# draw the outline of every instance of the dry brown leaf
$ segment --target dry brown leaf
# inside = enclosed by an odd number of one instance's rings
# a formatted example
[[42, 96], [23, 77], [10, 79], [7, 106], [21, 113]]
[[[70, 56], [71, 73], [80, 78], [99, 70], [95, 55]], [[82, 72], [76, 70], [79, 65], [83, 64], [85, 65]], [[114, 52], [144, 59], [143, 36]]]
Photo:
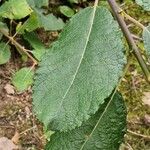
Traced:
[[13, 143], [12, 140], [9, 139], [5, 137], [1, 137], [0, 140], [0, 150], [17, 150], [18, 148], [18, 146]]
[[142, 100], [145, 105], [149, 105], [150, 107], [150, 92], [146, 92], [142, 93], [145, 95], [143, 96]]
[[14, 94], [15, 93], [14, 88], [12, 85], [8, 84], [6, 84], [4, 88], [6, 90], [7, 94]]

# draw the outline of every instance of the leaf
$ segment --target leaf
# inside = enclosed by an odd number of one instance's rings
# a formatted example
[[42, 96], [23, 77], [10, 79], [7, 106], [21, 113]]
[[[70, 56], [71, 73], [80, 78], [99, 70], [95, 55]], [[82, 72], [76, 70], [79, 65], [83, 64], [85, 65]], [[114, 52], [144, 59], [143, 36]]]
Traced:
[[32, 52], [35, 57], [39, 60], [41, 60], [41, 58], [46, 51], [47, 50], [44, 45], [37, 37], [37, 35], [32, 32], [33, 33], [27, 33], [23, 35], [24, 39], [26, 39], [34, 49]]
[[118, 150], [120, 145], [123, 141], [123, 139], [126, 129], [126, 108], [123, 99], [121, 95], [117, 93], [114, 97], [109, 99], [102, 105], [100, 107], [99, 111], [86, 122], [82, 124], [82, 126], [66, 133], [63, 133], [57, 132], [51, 136], [50, 142], [46, 145], [46, 150], [98, 150]]
[[59, 30], [63, 29], [63, 28], [65, 24], [62, 20], [61, 18], [56, 18], [53, 14], [45, 15], [40, 11], [39, 12], [36, 8], [35, 10], [31, 15], [29, 18], [23, 25], [18, 27], [17, 30], [18, 32], [23, 34], [25, 30], [29, 32], [33, 31], [38, 28], [42, 27], [47, 31], [52, 31]]
[[28, 2], [30, 6], [35, 7], [39, 7], [39, 8], [43, 6], [48, 6], [49, 2], [49, 0], [27, 0], [27, 2]]
[[110, 12], [106, 8], [100, 7], [89, 7], [74, 15], [61, 34], [59, 39], [52, 47], [43, 57], [38, 70], [33, 90], [33, 100], [34, 110], [38, 118], [43, 122], [45, 126], [49, 126], [53, 130], [59, 130], [63, 131], [70, 130], [80, 125], [98, 110], [100, 104], [104, 103], [104, 99], [108, 97], [118, 82], [118, 80], [122, 74], [123, 67], [125, 62], [124, 53], [124, 46], [122, 42], [122, 35], [119, 28], [117, 22], [113, 18]]
[[150, 25], [144, 29], [143, 32], [143, 36], [144, 46], [149, 56], [150, 56]]
[[45, 15], [41, 12], [36, 9], [37, 10], [35, 10], [38, 16], [38, 20], [40, 25], [40, 27], [42, 27], [47, 31], [52, 30], [50, 31], [54, 30], [52, 31], [57, 30], [61, 30], [64, 26], [65, 25], [61, 18], [57, 18], [52, 14]]
[[[6, 24], [0, 21], [0, 30], [2, 30], [6, 32], [8, 34], [9, 34], [9, 30]], [[1, 39], [3, 35], [4, 34], [0, 33], [0, 41]]]
[[149, 11], [150, 11], [150, 0], [136, 0], [136, 3], [142, 7], [143, 7], [144, 10]]
[[9, 44], [8, 46], [6, 43], [2, 42], [0, 44], [0, 65], [4, 64], [8, 62], [11, 56]]
[[72, 17], [74, 14], [75, 13], [74, 10], [67, 6], [60, 6], [60, 12], [64, 15], [68, 17]]
[[32, 11], [32, 9], [31, 9], [26, 1], [27, 0], [8, 0], [10, 1], [6, 1], [0, 8], [0, 16], [5, 17], [3, 18], [16, 19], [20, 19], [25, 17], [29, 15]]
[[17, 90], [22, 92], [23, 91], [27, 89], [31, 84], [32, 86], [34, 73], [32, 69], [31, 71], [31, 68], [23, 67], [25, 68], [22, 68], [13, 75], [12, 80], [13, 85], [15, 86]]
[[67, 0], [71, 3], [77, 3], [75, 4], [79, 3], [79, 0]]
[[36, 14], [34, 11], [23, 25], [18, 24], [20, 25], [18, 27], [17, 25], [16, 31], [17, 29], [17, 33], [23, 34], [25, 30], [29, 32], [33, 31], [38, 28], [40, 27], [40, 25], [37, 14]]

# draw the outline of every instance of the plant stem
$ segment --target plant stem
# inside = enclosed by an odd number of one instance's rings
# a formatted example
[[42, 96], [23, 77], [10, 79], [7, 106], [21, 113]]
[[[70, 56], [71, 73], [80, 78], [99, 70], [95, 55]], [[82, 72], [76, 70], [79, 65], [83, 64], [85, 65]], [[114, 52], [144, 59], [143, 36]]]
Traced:
[[9, 39], [14, 46], [18, 48], [25, 54], [33, 61], [34, 65], [37, 65], [38, 64], [37, 60], [33, 57], [27, 52], [29, 50], [27, 50], [22, 46], [15, 40], [14, 39], [13, 37], [9, 36], [7, 32], [6, 32], [2, 29], [0, 29], [0, 32]]
[[120, 14], [128, 20], [130, 21], [139, 27], [144, 30], [145, 28], [145, 26], [135, 19], [133, 18], [120, 8]]
[[145, 75], [148, 82], [150, 82], [150, 73], [148, 68], [137, 46], [135, 43], [135, 42], [125, 22], [120, 13], [121, 9], [118, 6], [115, 0], [107, 0], [114, 14], [114, 15], [116, 18], [121, 28], [123, 33], [124, 33], [124, 37], [125, 36], [127, 41], [129, 45], [132, 49], [134, 54], [140, 65]]
[[148, 140], [149, 142], [150, 140], [150, 136], [145, 135], [138, 133], [135, 132], [128, 129], [127, 131], [129, 131], [127, 132], [135, 136], [141, 137]]

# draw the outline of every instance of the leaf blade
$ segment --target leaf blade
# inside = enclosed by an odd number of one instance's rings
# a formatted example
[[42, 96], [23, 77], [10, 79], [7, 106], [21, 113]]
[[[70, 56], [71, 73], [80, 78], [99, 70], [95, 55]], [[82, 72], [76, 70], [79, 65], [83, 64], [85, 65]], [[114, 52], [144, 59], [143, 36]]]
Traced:
[[143, 36], [144, 46], [146, 50], [148, 55], [150, 56], [150, 24], [147, 28], [146, 26], [144, 30], [143, 31]]
[[8, 62], [11, 56], [10, 47], [10, 46], [3, 42], [0, 42], [0, 65], [4, 64]]
[[[102, 7], [90, 7], [73, 16], [68, 25], [61, 34], [59, 39], [45, 56], [41, 62], [39, 70], [37, 72], [37, 76], [35, 82], [34, 88], [33, 99], [34, 110], [40, 120], [45, 123], [45, 127], [50, 125], [51, 129], [64, 131], [69, 130], [81, 125], [83, 121], [87, 120], [88, 118], [98, 110], [100, 104], [104, 103], [104, 99], [108, 97], [118, 82], [119, 77], [121, 76], [123, 67], [125, 62], [123, 51], [124, 47], [121, 40], [122, 36], [119, 29], [117, 24], [108, 10]], [[115, 39], [117, 43], [113, 43]], [[94, 15], [96, 14], [96, 20]], [[104, 24], [106, 20], [107, 24]]]
[[32, 69], [27, 67], [23, 67], [25, 68], [22, 68], [13, 75], [12, 80], [13, 85], [15, 86], [17, 90], [22, 92], [23, 91], [27, 89], [33, 82], [33, 77], [34, 73]]
[[31, 14], [32, 10], [29, 6], [27, 2], [25, 1], [27, 0], [20, 0], [22, 1], [18, 0], [9, 0], [8, 2], [6, 1], [0, 8], [0, 16], [11, 19], [20, 19], [25, 17], [30, 14]]
[[150, 11], [150, 1], [148, 0], [136, 0], [136, 3], [141, 6], [144, 10], [149, 11]]
[[120, 145], [123, 139], [126, 129], [126, 115], [127, 113], [125, 105], [122, 97], [121, 94], [117, 93], [112, 97], [110, 98], [102, 105], [101, 104], [99, 111], [86, 122], [82, 124], [82, 126], [66, 133], [63, 133], [57, 132], [51, 136], [50, 142], [48, 142], [45, 149], [48, 150], [54, 149], [57, 150], [61, 149], [70, 150], [99, 150], [107, 150], [109, 149], [114, 150], [119, 149], [119, 145]]

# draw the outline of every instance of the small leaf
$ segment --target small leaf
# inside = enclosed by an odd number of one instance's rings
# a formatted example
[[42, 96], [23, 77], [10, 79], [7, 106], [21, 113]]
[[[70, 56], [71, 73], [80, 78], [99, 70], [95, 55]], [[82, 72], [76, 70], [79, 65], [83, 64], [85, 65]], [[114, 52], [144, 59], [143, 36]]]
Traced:
[[62, 20], [61, 18], [56, 18], [53, 14], [45, 15], [40, 11], [36, 9], [33, 10], [35, 10], [30, 16], [28, 20], [22, 25], [17, 28], [17, 30], [18, 32], [23, 34], [25, 30], [29, 32], [34, 31], [35, 29], [43, 27], [46, 31], [52, 31], [59, 30], [63, 29], [63, 28], [65, 24]]
[[23, 91], [27, 89], [31, 84], [32, 86], [34, 73], [32, 69], [31, 71], [31, 68], [30, 68], [25, 67], [21, 69], [14, 74], [12, 78], [12, 82], [14, 86], [15, 86], [18, 91]]
[[32, 11], [32, 9], [31, 9], [26, 1], [27, 0], [8, 0], [10, 1], [6, 1], [0, 8], [0, 16], [5, 17], [3, 18], [16, 19], [20, 19], [25, 17], [31, 13]]
[[49, 0], [27, 0], [27, 1], [31, 7], [39, 7], [39, 8], [43, 6], [48, 6], [49, 2]]
[[39, 60], [41, 60], [41, 58], [46, 51], [46, 49], [44, 45], [37, 37], [37, 35], [32, 32], [33, 33], [27, 33], [23, 35], [24, 39], [26, 39], [34, 49], [32, 52], [35, 57]]
[[77, 3], [75, 4], [79, 3], [79, 0], [67, 0], [71, 3]]
[[38, 28], [40, 27], [40, 23], [37, 15], [36, 12], [33, 12], [24, 24], [22, 25], [19, 24], [19, 26], [17, 26], [16, 31], [17, 29], [17, 33], [21, 34], [25, 34], [24, 33], [25, 30], [29, 32], [33, 31]]
[[143, 32], [143, 36], [144, 46], [149, 56], [150, 56], [150, 25], [144, 29]]
[[[0, 29], [4, 31], [8, 34], [9, 34], [9, 30], [6, 24], [0, 21]], [[4, 34], [0, 33], [0, 41], [1, 39], [3, 35]]]
[[38, 16], [38, 20], [41, 28], [42, 26], [46, 31], [50, 31], [51, 29], [51, 31], [63, 29], [64, 25], [65, 25], [61, 18], [57, 18], [52, 14], [45, 15], [41, 12], [36, 9], [37, 10], [35, 10]]
[[64, 15], [68, 17], [72, 17], [75, 13], [74, 10], [67, 6], [60, 6], [60, 12]]
[[9, 45], [8, 45], [5, 43], [1, 42], [0, 45], [0, 65], [4, 64], [8, 62], [11, 56], [10, 49]]
[[126, 108], [123, 99], [121, 95], [117, 93], [114, 97], [109, 99], [102, 105], [100, 107], [99, 111], [86, 122], [82, 124], [82, 126], [71, 131], [64, 133], [57, 132], [51, 136], [50, 141], [47, 145], [45, 149], [48, 150], [100, 150], [118, 150], [120, 145], [123, 141], [124, 136], [126, 129]]
[[34, 90], [33, 96], [34, 110], [38, 118], [43, 122], [46, 127], [50, 126], [52, 130], [56, 130], [67, 131], [79, 126], [98, 110], [100, 104], [102, 104], [106, 98], [110, 95], [112, 91], [117, 84], [123, 70], [125, 61], [124, 50], [124, 45], [122, 41], [123, 37], [121, 33], [117, 23], [113, 18], [109, 10], [103, 7], [88, 7], [78, 13], [72, 17], [70, 21], [64, 29], [59, 38], [48, 52], [44, 55], [39, 67], [34, 85], [33, 92]]
[[136, 0], [136, 3], [142, 7], [143, 7], [144, 10], [149, 11], [150, 11], [150, 0]]

